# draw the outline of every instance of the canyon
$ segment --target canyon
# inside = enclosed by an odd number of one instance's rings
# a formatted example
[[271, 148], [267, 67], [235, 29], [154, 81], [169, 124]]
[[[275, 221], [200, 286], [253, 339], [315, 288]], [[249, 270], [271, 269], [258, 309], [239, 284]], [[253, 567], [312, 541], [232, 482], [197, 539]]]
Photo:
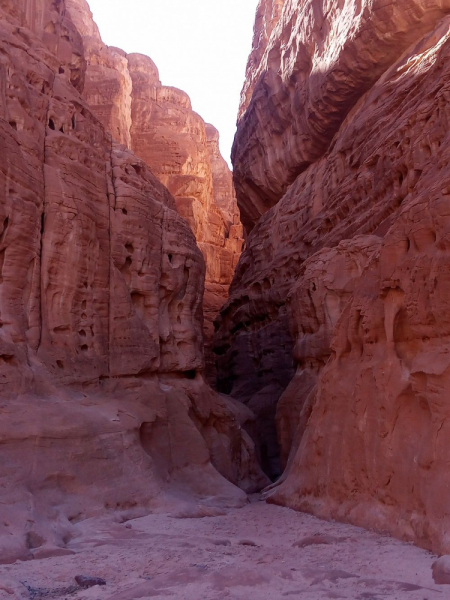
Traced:
[[257, 443], [275, 476], [282, 475], [266, 494], [267, 501], [385, 532], [441, 553], [449, 550], [449, 521], [446, 498], [449, 483], [447, 434], [448, 414], [447, 234], [447, 208], [449, 183], [448, 76], [450, 1], [356, 2], [269, 0], [259, 2], [253, 52], [250, 56], [233, 151], [234, 178], [243, 224], [249, 233], [215, 337], [219, 388], [244, 402], [257, 414]]
[[[199, 236], [209, 262], [211, 308], [218, 295], [225, 293], [232, 263], [239, 251], [239, 227], [230, 178], [217, 151], [217, 133], [194, 114], [182, 92], [159, 87], [169, 106], [181, 101], [180, 118], [187, 128], [199, 126], [195, 140], [181, 130], [179, 142], [188, 164], [195, 160], [199, 172], [184, 174], [180, 165], [172, 165], [174, 197], [143, 160], [122, 144], [130, 141], [126, 108], [132, 106], [124, 55], [103, 46], [86, 4], [44, 0], [1, 3], [1, 245], [0, 354], [2, 463], [0, 469], [2, 507], [0, 557], [3, 562], [64, 550], [78, 522], [104, 511], [137, 510], [168, 502], [167, 495], [193, 498], [213, 507], [244, 505], [247, 493], [261, 488], [268, 482], [256, 462], [252, 440], [242, 427], [255, 417], [243, 405], [213, 391], [204, 380], [203, 296], [206, 265], [190, 224], [177, 212], [177, 201], [205, 219], [211, 214], [211, 239]], [[153, 76], [150, 59], [135, 57], [135, 75]], [[105, 74], [93, 108], [86, 102], [93, 99], [93, 69]], [[119, 127], [117, 142], [108, 131]]]
[[[0, 0], [0, 537], [0, 598], [71, 597], [88, 600], [162, 597], [257, 598], [293, 596], [308, 599], [442, 598], [439, 575], [432, 579], [433, 555], [450, 554], [448, 406], [450, 351], [449, 291], [450, 113], [450, 0], [360, 0], [259, 0], [241, 100], [230, 170], [219, 149], [219, 131], [194, 111], [187, 93], [161, 83], [158, 68], [150, 57], [105, 45], [86, 0]], [[74, 586], [74, 576], [92, 570], [107, 581], [106, 588]]]

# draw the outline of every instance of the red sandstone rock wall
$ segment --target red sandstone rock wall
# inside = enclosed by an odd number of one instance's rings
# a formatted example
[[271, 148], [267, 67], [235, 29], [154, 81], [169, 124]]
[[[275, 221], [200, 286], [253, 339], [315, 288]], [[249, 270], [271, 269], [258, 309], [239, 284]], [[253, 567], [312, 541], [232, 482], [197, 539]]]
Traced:
[[228, 289], [243, 245], [242, 230], [233, 189], [231, 174], [218, 149], [218, 133], [212, 126], [206, 125], [202, 118], [193, 111], [189, 97], [181, 90], [160, 85], [158, 69], [149, 58], [141, 55], [132, 54], [127, 56], [132, 83], [132, 123], [131, 134], [133, 150], [143, 159], [174, 196], [178, 212], [186, 219], [195, 235], [206, 261], [206, 275], [204, 304], [207, 372], [214, 380], [214, 358], [210, 350], [210, 343], [213, 333], [213, 322], [228, 295]]
[[[449, 550], [446, 490], [450, 482], [446, 465], [448, 449], [445, 432], [447, 417], [447, 269], [448, 155], [448, 55], [450, 51], [448, 2], [420, 4], [413, 1], [389, 4], [374, 2], [372, 7], [333, 2], [322, 5], [300, 2], [286, 2], [281, 17], [270, 38], [266, 57], [276, 58], [274, 68], [263, 58], [248, 108], [239, 122], [234, 154], [239, 199], [251, 222], [265, 211], [251, 231], [230, 290], [230, 300], [224, 308], [216, 340], [221, 386], [250, 406], [271, 385], [273, 394], [259, 403], [262, 410], [281, 395], [276, 416], [283, 464], [289, 467], [272, 493], [271, 500], [313, 513], [387, 531], [443, 552]], [[293, 77], [285, 79], [275, 50], [278, 45], [287, 61], [307, 41], [312, 69], [285, 71]], [[271, 440], [260, 424], [260, 446]], [[295, 357], [296, 375], [282, 396], [281, 392], [294, 373], [291, 356]], [[301, 173], [289, 172], [290, 160]], [[410, 26], [419, 17], [422, 25]], [[374, 58], [378, 67], [368, 68]]]
[[206, 372], [210, 380], [215, 383], [215, 361], [210, 346], [214, 330], [213, 322], [228, 296], [228, 289], [243, 246], [243, 232], [237, 207], [231, 173], [219, 150], [217, 130], [193, 111], [189, 97], [183, 91], [160, 84], [158, 68], [149, 57], [137, 54], [126, 55], [123, 51], [105, 46], [92, 19], [92, 15], [86, 0], [67, 0], [69, 11], [83, 39], [87, 64], [84, 97], [97, 117], [111, 133], [114, 139], [128, 146], [150, 167], [152, 171], [174, 196], [178, 213], [186, 219], [195, 235], [206, 261], [206, 286], [204, 299]]
[[[254, 461], [252, 443], [240, 427], [253, 418], [250, 412], [208, 388], [200, 373], [203, 368], [202, 300], [205, 264], [188, 224], [176, 212], [174, 198], [143, 162], [123, 146], [114, 143], [95, 114], [101, 101], [92, 110], [81, 96], [86, 72], [83, 44], [64, 1], [2, 2], [0, 6], [0, 434], [3, 454], [0, 469], [1, 522], [0, 527], [0, 560], [32, 557], [35, 549], [63, 548], [79, 520], [108, 509], [127, 510], [172, 502], [167, 495], [176, 485], [179, 494], [231, 505], [245, 501], [245, 495], [232, 482], [250, 491], [265, 481]], [[111, 108], [109, 115], [120, 114]]]
[[284, 471], [283, 478], [287, 475], [286, 467], [294, 458], [314, 404], [317, 381], [322, 370], [332, 354], [331, 343], [336, 326], [346, 305], [351, 298], [369, 261], [381, 244], [381, 238], [377, 236], [357, 236], [350, 240], [345, 240], [333, 249], [326, 248], [316, 253], [305, 261], [287, 300], [287, 311], [290, 316], [291, 334], [295, 341], [294, 354], [296, 373], [279, 400], [276, 412], [276, 421], [280, 450], [281, 467]]
[[[390, 3], [381, 0], [343, 3], [336, 0], [290, 0], [283, 3], [272, 0], [260, 4], [254, 40], [254, 50], [250, 57], [233, 152], [234, 177], [241, 217], [245, 227], [250, 230], [261, 215], [280, 200], [287, 188], [301, 172], [323, 155], [346, 116], [358, 100], [408, 47], [433, 27], [436, 22], [450, 10], [447, 0], [432, 0], [426, 3], [419, 0]], [[266, 14], [275, 16], [268, 28]]]

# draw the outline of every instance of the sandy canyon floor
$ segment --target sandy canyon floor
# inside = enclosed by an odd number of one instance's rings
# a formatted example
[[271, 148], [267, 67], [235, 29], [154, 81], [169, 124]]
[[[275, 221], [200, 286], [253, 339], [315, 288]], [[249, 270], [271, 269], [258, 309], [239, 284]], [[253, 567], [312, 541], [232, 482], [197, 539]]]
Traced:
[[[435, 586], [432, 579], [431, 565], [435, 557], [430, 553], [399, 541], [351, 526], [321, 521], [310, 516], [254, 500], [246, 508], [211, 512], [217, 516], [204, 516], [204, 511], [198, 509], [169, 514], [154, 514], [116, 524], [105, 519], [84, 521], [80, 530], [83, 534], [68, 545], [74, 554], [0, 566], [0, 598], [9, 600], [25, 598], [59, 598], [71, 600], [144, 600], [152, 598], [184, 600], [208, 600], [225, 599], [260, 600], [288, 598], [306, 600], [339, 599], [364, 600], [428, 600], [450, 598], [450, 586]], [[75, 588], [74, 577], [79, 574], [103, 577], [108, 584], [87, 589]]]

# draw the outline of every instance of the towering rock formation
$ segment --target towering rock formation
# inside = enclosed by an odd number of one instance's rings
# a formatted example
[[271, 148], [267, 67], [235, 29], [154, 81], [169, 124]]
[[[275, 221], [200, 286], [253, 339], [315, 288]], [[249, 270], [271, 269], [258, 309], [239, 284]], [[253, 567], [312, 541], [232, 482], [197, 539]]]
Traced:
[[73, 20], [83, 37], [87, 66], [84, 96], [94, 113], [110, 132], [114, 139], [126, 145], [150, 167], [152, 171], [175, 197], [177, 211], [188, 221], [206, 261], [206, 286], [204, 299], [206, 371], [211, 381], [215, 383], [215, 363], [210, 347], [214, 329], [213, 322], [228, 296], [228, 289], [243, 246], [243, 233], [232, 182], [232, 175], [220, 154], [218, 143], [218, 132], [193, 111], [189, 97], [182, 90], [161, 85], [157, 67], [149, 57], [138, 54], [126, 54], [118, 49], [105, 46], [102, 42], [86, 0], [66, 0]]
[[[0, 560], [32, 557], [36, 548], [64, 547], [79, 520], [108, 509], [127, 509], [158, 504], [176, 486], [177, 494], [227, 504], [244, 503], [245, 495], [234, 483], [249, 491], [265, 482], [253, 460], [251, 441], [241, 428], [252, 414], [226, 398], [211, 391], [202, 378], [203, 363], [202, 302], [205, 262], [190, 228], [176, 210], [176, 201], [140, 158], [114, 142], [94, 113], [103, 111], [127, 141], [128, 101], [121, 85], [128, 79], [119, 53], [114, 54], [109, 83], [95, 92], [92, 79], [88, 77], [85, 91], [86, 61], [81, 37], [64, 0], [3, 0], [0, 5], [0, 422], [2, 449], [0, 472]], [[96, 28], [79, 10], [78, 18], [100, 45]], [[92, 110], [82, 97], [83, 90], [94, 106]], [[103, 101], [108, 95], [111, 101], [106, 108]]]
[[132, 119], [131, 136], [133, 149], [148, 165], [174, 196], [178, 212], [186, 219], [195, 235], [206, 261], [206, 272], [204, 306], [205, 323], [207, 371], [215, 380], [213, 355], [210, 351], [214, 320], [228, 296], [228, 290], [243, 244], [242, 231], [230, 172], [218, 149], [218, 132], [211, 126], [207, 126], [201, 117], [193, 111], [189, 97], [181, 90], [161, 85], [157, 68], [149, 57], [130, 53], [127, 57], [132, 83]]
[[244, 226], [250, 230], [258, 218], [280, 200], [287, 188], [301, 172], [323, 155], [347, 114], [357, 101], [402, 54], [408, 47], [431, 29], [447, 10], [445, 0], [432, 0], [425, 4], [419, 0], [390, 5], [384, 2], [352, 1], [343, 5], [333, 0], [261, 0], [258, 10], [260, 32], [256, 30], [254, 51], [251, 56], [241, 102], [239, 126], [233, 153], [234, 177]]
[[[447, 498], [450, 475], [446, 466], [450, 449], [445, 432], [450, 411], [447, 392], [450, 381], [448, 366], [448, 236], [450, 139], [448, 135], [449, 105], [450, 2], [446, 0], [405, 0], [399, 3], [286, 0], [280, 15], [278, 3], [260, 1], [259, 15], [278, 15], [264, 31], [254, 34], [258, 44], [250, 60], [233, 155], [238, 201], [249, 236], [234, 279], [216, 339], [222, 387], [266, 415], [294, 374], [291, 350], [297, 372], [278, 403], [277, 424], [284, 473], [270, 500], [314, 513], [388, 531], [440, 551], [450, 550]], [[270, 455], [277, 454], [270, 423], [259, 424], [260, 446], [271, 446]]]

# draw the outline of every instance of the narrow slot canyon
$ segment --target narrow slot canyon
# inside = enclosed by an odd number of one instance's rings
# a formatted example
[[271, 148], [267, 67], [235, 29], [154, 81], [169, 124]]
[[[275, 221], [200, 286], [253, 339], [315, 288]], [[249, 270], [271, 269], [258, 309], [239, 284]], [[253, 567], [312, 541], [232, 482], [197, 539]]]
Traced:
[[[0, 600], [47, 599], [101, 600], [176, 599], [427, 600], [450, 597], [449, 437], [450, 409], [450, 243], [450, 0], [404, 0], [388, 4], [382, 0], [254, 0], [250, 13], [254, 21], [229, 165], [224, 152], [230, 132], [195, 112], [206, 87], [191, 96], [166, 77], [167, 63], [105, 43], [101, 29], [121, 17], [126, 31], [130, 10], [116, 0], [107, 9], [97, 0], [0, 0], [0, 1]], [[234, 60], [228, 35], [239, 37], [246, 10], [198, 1], [189, 24], [178, 0], [171, 32], [160, 31], [167, 57], [178, 55], [178, 74], [195, 76], [188, 50], [200, 26], [205, 36], [200, 54], [214, 57], [220, 77], [201, 76], [217, 96], [216, 116], [225, 111], [219, 79], [228, 80]], [[132, 14], [131, 39], [141, 48], [139, 34], [150, 13], [161, 16], [163, 8], [142, 5], [142, 16]], [[209, 17], [224, 22], [212, 49]], [[178, 31], [182, 31], [185, 56], [179, 57]]]

